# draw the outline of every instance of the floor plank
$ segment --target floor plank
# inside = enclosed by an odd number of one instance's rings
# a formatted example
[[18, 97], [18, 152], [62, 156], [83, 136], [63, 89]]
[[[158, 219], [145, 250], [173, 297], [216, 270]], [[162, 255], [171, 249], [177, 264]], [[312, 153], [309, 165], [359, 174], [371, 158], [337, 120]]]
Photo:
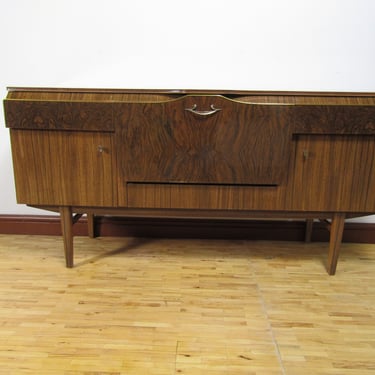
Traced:
[[151, 374], [156, 375], [195, 374], [301, 374], [301, 367], [304, 374], [375, 374], [375, 326], [375, 245], [361, 244], [343, 244], [336, 276], [327, 276], [325, 269], [328, 244], [289, 242], [116, 238], [75, 238], [75, 268], [68, 269], [64, 267], [63, 245], [60, 237], [46, 236], [0, 235], [0, 374]]

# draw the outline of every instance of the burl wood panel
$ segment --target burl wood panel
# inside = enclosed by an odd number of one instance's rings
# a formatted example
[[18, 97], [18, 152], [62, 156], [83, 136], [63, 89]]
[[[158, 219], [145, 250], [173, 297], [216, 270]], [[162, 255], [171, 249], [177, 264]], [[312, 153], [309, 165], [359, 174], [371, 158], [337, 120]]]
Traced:
[[13, 159], [17, 197], [17, 202], [32, 205], [69, 205], [116, 206], [116, 193], [113, 189], [113, 181], [115, 177], [113, 170], [113, 141], [111, 133], [55, 131], [24, 130], [11, 129], [11, 140], [13, 152]]
[[[128, 104], [116, 105], [116, 119], [119, 130], [117, 146], [120, 166], [120, 178], [122, 184], [129, 182], [147, 182], [213, 184], [278, 185], [286, 181], [292, 140], [292, 130], [289, 121], [283, 121], [290, 111], [288, 106], [257, 105], [238, 103], [219, 96], [188, 96], [183, 99], [162, 103]], [[221, 109], [217, 113], [207, 116], [192, 113], [186, 110], [196, 107], [200, 112], [216, 108]]]
[[95, 131], [114, 131], [113, 114], [113, 109], [111, 103], [80, 102], [46, 101], [4, 100], [4, 108], [7, 125], [8, 128], [31, 129], [35, 129], [40, 130], [44, 129], [53, 130], [72, 130]]
[[368, 106], [364, 105], [360, 106], [352, 105], [343, 106], [331, 105], [297, 105], [293, 107], [292, 113], [295, 133], [304, 134], [352, 134], [375, 135], [375, 106]]

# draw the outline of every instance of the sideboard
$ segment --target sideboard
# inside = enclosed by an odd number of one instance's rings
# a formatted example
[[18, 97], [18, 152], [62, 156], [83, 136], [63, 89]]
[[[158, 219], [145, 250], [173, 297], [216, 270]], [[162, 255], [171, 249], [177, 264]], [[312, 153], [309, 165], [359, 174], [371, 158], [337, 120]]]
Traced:
[[345, 218], [375, 214], [375, 93], [291, 92], [223, 91], [207, 90], [158, 90], [9, 88], [4, 104], [6, 125], [10, 130], [17, 202], [60, 213], [67, 267], [73, 267], [73, 224], [83, 213], [88, 215], [89, 232], [92, 237], [94, 215], [114, 215], [151, 217], [224, 218], [285, 218], [306, 219], [307, 238], [310, 234], [314, 219], [326, 220], [330, 230], [327, 270], [330, 275], [335, 275]]

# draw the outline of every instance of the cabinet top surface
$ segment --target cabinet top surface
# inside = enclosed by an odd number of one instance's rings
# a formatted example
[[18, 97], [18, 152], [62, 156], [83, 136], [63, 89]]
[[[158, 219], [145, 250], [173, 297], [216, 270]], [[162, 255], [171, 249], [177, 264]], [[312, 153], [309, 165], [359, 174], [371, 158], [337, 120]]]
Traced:
[[161, 94], [209, 94], [218, 95], [222, 94], [237, 95], [298, 95], [341, 96], [375, 96], [375, 92], [348, 92], [326, 91], [291, 91], [269, 90], [230, 90], [208, 89], [138, 89], [116, 88], [76, 88], [42, 87], [7, 87], [8, 92], [20, 91], [25, 92], [70, 92], [75, 93], [79, 92], [84, 93], [125, 93], [148, 94], [152, 93]]
[[266, 91], [232, 90], [177, 89], [130, 89], [60, 88], [32, 87], [7, 87], [8, 91], [7, 100], [29, 100], [58, 101], [77, 101], [100, 102], [162, 102], [179, 99], [183, 97], [192, 95], [203, 96], [210, 95], [215, 96], [219, 95], [235, 101], [248, 103], [285, 104], [328, 105], [375, 105], [375, 92], [331, 92], [327, 91], [323, 92], [307, 91]]

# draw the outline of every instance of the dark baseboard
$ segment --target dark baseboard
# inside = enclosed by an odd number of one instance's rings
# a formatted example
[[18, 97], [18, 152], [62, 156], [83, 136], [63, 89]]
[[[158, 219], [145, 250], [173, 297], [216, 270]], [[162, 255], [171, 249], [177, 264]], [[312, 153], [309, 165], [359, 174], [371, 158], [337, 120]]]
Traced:
[[[96, 217], [95, 224], [95, 231], [97, 236], [110, 236], [119, 237], [123, 236], [136, 237], [194, 238], [246, 239], [255, 240], [298, 241], [304, 241], [305, 225], [303, 221], [295, 221], [285, 220], [281, 221], [263, 220], [229, 220], [217, 219], [213, 220], [203, 219], [164, 219], [105, 217]], [[60, 220], [58, 216], [26, 215], [0, 215], [0, 234], [54, 235], [61, 235]], [[344, 233], [343, 242], [370, 243], [375, 243], [375, 223], [346, 223]], [[329, 234], [324, 223], [318, 222], [314, 224], [312, 241], [325, 242], [329, 240]], [[87, 221], [84, 216], [74, 226], [74, 234], [84, 236], [88, 235], [87, 226]]]

